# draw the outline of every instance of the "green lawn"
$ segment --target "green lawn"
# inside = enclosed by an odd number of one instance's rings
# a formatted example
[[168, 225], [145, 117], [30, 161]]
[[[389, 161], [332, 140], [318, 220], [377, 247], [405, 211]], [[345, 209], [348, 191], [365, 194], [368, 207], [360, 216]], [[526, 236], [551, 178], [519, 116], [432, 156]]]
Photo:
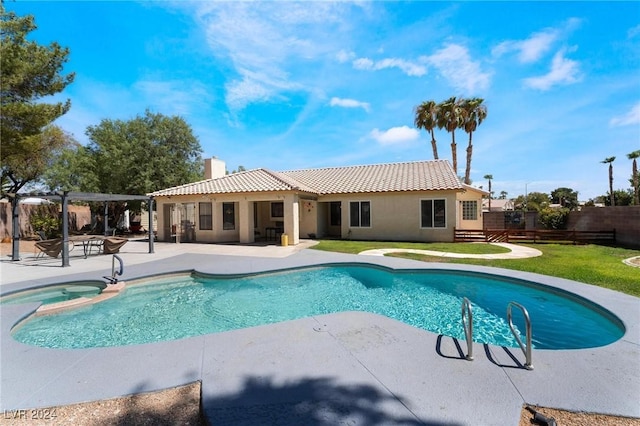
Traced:
[[[640, 250], [634, 250], [594, 245], [542, 244], [525, 244], [543, 252], [543, 256], [526, 259], [493, 260], [479, 259], [459, 259], [404, 253], [395, 253], [389, 255], [429, 262], [456, 263], [490, 266], [537, 273], [569, 279], [611, 289], [635, 296], [640, 297], [640, 268], [635, 268], [622, 263], [623, 259], [640, 255]], [[500, 247], [487, 244], [469, 243], [412, 243], [324, 240], [314, 247], [314, 249], [349, 253], [358, 253], [365, 250], [380, 248], [406, 248], [432, 250], [461, 253], [498, 253], [508, 251]]]

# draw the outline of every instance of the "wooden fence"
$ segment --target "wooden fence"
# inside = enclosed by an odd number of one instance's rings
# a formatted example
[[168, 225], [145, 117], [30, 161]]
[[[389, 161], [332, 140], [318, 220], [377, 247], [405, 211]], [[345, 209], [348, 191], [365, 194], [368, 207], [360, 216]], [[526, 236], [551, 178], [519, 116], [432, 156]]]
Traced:
[[611, 230], [595, 231], [561, 230], [534, 230], [512, 229], [496, 229], [466, 230], [454, 229], [454, 242], [520, 242], [543, 243], [566, 243], [581, 244], [594, 243], [611, 244], [616, 242], [616, 233], [615, 229]]

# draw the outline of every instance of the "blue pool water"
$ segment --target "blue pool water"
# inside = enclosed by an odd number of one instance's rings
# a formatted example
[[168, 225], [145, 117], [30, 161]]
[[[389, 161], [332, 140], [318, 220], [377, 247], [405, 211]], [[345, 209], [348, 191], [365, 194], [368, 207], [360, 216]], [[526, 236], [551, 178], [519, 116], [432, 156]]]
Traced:
[[[446, 271], [391, 271], [371, 266], [351, 265], [319, 267], [241, 277], [205, 277], [196, 275], [156, 279], [152, 282], [130, 285], [122, 295], [91, 306], [51, 315], [32, 318], [13, 330], [13, 338], [24, 343], [51, 348], [78, 348], [116, 346], [171, 340], [273, 323], [316, 315], [346, 311], [366, 311], [387, 316], [416, 327], [463, 340], [465, 335], [461, 325], [461, 301], [464, 296], [472, 301], [474, 324], [473, 341], [511, 347], [517, 346], [506, 321], [506, 311], [509, 301], [515, 301], [527, 307], [532, 323], [534, 348], [567, 349], [603, 346], [619, 339], [624, 333], [624, 328], [619, 320], [599, 306], [571, 294], [520, 281], [508, 281], [497, 276]], [[523, 332], [524, 326], [521, 315], [514, 310], [514, 324]]]

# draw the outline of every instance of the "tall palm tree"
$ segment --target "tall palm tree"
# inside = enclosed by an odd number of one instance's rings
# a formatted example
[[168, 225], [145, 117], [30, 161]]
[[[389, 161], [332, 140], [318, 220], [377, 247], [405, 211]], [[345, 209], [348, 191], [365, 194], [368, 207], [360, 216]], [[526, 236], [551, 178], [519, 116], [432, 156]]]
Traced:
[[437, 124], [438, 128], [444, 129], [452, 134], [451, 152], [452, 150], [452, 160], [454, 171], [457, 176], [457, 147], [455, 139], [455, 130], [463, 126], [463, 121], [462, 100], [457, 100], [455, 96], [441, 103], [438, 107]]
[[487, 115], [487, 107], [481, 104], [485, 101], [481, 98], [471, 98], [473, 99], [464, 100], [462, 105], [463, 119], [464, 117], [463, 126], [465, 132], [469, 134], [469, 139], [468, 146], [466, 150], [466, 165], [464, 182], [467, 184], [471, 183], [470, 177], [473, 147], [472, 142], [472, 135], [479, 125], [483, 122]]
[[629, 159], [633, 160], [632, 165], [632, 181], [634, 196], [634, 202], [633, 200], [634, 205], [640, 205], [639, 183], [640, 177], [638, 174], [637, 162], [637, 158], [640, 158], [640, 150], [636, 150], [626, 155]]
[[616, 157], [614, 155], [613, 157], [609, 157], [602, 161], [600, 162], [604, 164], [609, 164], [609, 188], [611, 206], [615, 206], [615, 203], [613, 189], [613, 168], [612, 164]]
[[490, 174], [488, 174], [484, 176], [485, 177], [483, 178], [488, 180], [489, 204], [488, 207], [489, 207], [489, 211], [491, 211], [491, 207], [492, 191], [491, 186], [492, 188], [492, 182], [493, 176]]
[[437, 122], [438, 106], [435, 101], [431, 100], [424, 102], [416, 108], [416, 113], [414, 123], [417, 128], [427, 130], [431, 136], [431, 142], [434, 159], [437, 160], [438, 158], [437, 146], [434, 131], [437, 126]]

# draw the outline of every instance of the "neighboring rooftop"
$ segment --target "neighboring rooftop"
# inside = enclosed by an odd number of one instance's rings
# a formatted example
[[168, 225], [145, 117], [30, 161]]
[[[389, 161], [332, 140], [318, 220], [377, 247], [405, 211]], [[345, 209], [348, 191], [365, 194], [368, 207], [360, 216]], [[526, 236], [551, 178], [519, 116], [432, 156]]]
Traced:
[[283, 191], [301, 191], [320, 195], [353, 193], [446, 190], [462, 191], [464, 188], [448, 161], [443, 160], [409, 162], [296, 170], [276, 172], [261, 168], [232, 174], [217, 178], [209, 179], [153, 192], [151, 196], [193, 195], [200, 194]]

